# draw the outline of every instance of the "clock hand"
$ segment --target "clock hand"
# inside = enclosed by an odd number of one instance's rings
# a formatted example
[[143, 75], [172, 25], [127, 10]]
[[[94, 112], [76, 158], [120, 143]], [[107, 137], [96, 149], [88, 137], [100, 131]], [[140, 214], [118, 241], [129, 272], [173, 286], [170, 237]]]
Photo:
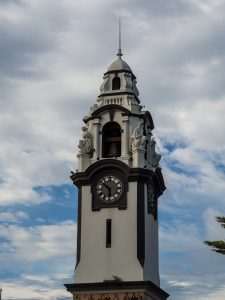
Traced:
[[101, 184], [106, 187], [108, 191], [109, 197], [111, 197], [111, 189], [108, 185], [101, 181]]

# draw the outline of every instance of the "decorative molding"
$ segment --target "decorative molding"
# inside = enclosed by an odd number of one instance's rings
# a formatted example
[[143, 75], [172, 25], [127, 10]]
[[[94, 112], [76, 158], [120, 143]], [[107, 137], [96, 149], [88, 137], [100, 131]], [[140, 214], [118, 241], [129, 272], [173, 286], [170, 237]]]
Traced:
[[135, 98], [138, 104], [140, 103], [140, 101], [138, 97], [135, 93], [136, 92], [131, 92], [127, 91], [123, 92], [122, 91], [118, 92], [113, 92], [113, 91], [111, 92], [103, 93], [98, 96], [98, 98], [102, 97], [103, 96], [107, 96], [122, 95], [133, 95]]
[[115, 74], [116, 71], [117, 75], [119, 73], [128, 73], [132, 74], [133, 78], [136, 79], [135, 75], [130, 71], [129, 70], [121, 69], [119, 70], [115, 70], [117, 71], [111, 70], [113, 71], [106, 71], [108, 72], [104, 73], [104, 76], [108, 74]]
[[130, 112], [128, 109], [122, 106], [115, 104], [110, 104], [108, 105], [104, 105], [100, 107], [95, 111], [92, 113], [91, 117], [98, 118], [102, 113], [106, 111], [117, 110], [121, 111], [127, 114], [131, 113]]
[[141, 181], [147, 184], [153, 182], [157, 198], [162, 195], [166, 188], [161, 171], [161, 168], [156, 168], [155, 171], [143, 168], [129, 168], [126, 164], [119, 160], [115, 159], [101, 159], [91, 165], [87, 168], [85, 172], [77, 172], [70, 176], [70, 177], [73, 182], [77, 187], [85, 185], [91, 185], [96, 177], [96, 171], [100, 172], [109, 171], [107, 170], [114, 171], [118, 171], [123, 174], [126, 174], [127, 178], [127, 182], [134, 182]]

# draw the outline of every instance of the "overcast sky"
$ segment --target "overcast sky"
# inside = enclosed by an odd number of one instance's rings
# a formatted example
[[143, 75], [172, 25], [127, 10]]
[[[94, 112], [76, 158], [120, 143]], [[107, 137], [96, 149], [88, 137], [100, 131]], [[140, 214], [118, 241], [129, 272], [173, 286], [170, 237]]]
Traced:
[[137, 78], [141, 103], [151, 112], [155, 125], [154, 135], [158, 143], [158, 151], [162, 156], [161, 164], [167, 188], [159, 203], [160, 263], [161, 287], [171, 294], [170, 300], [210, 300], [223, 300], [225, 293], [225, 257], [211, 251], [202, 241], [208, 239], [224, 239], [225, 233], [214, 220], [215, 215], [225, 215], [225, 13], [225, 0], [28, 0], [0, 0], [0, 133], [1, 139], [0, 154], [0, 283], [3, 288], [3, 299], [72, 299], [63, 287], [63, 283], [72, 281], [76, 252], [76, 204], [77, 194], [69, 179], [70, 171], [77, 168], [77, 146], [81, 133], [82, 120], [96, 100], [104, 73], [116, 57], [117, 47], [118, 17], [122, 17], [122, 47], [124, 60], [129, 64]]

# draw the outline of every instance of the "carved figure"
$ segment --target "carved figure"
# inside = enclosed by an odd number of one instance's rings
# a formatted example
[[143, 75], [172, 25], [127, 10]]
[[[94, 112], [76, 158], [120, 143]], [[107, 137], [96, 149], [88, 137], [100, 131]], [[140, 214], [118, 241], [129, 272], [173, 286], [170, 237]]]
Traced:
[[139, 121], [138, 124], [139, 125], [135, 128], [133, 133], [131, 137], [131, 144], [132, 150], [138, 149], [139, 150], [145, 150], [146, 141], [146, 137], [143, 130], [144, 125], [142, 121]]
[[161, 155], [157, 153], [156, 153], [155, 149], [156, 145], [156, 141], [153, 139], [152, 138], [151, 145], [151, 162], [153, 167], [157, 167], [161, 158]]
[[80, 149], [79, 153], [82, 154], [86, 154], [90, 152], [91, 150], [91, 138], [89, 133], [88, 132], [88, 128], [85, 126], [84, 126], [81, 128], [83, 133], [82, 135], [83, 139], [80, 140], [78, 146], [79, 150]]

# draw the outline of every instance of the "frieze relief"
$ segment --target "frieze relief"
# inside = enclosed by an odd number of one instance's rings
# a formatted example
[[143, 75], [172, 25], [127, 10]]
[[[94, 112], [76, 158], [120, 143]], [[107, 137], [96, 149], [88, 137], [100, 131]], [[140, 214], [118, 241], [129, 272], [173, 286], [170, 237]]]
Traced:
[[132, 151], [137, 150], [141, 150], [146, 151], [146, 139], [147, 139], [145, 135], [144, 134], [144, 125], [142, 121], [139, 121], [138, 124], [139, 125], [135, 128], [131, 137], [131, 147]]
[[144, 294], [139, 292], [127, 292], [123, 293], [112, 293], [106, 294], [100, 293], [92, 294], [88, 294], [74, 295], [74, 300], [143, 300], [144, 298]]

